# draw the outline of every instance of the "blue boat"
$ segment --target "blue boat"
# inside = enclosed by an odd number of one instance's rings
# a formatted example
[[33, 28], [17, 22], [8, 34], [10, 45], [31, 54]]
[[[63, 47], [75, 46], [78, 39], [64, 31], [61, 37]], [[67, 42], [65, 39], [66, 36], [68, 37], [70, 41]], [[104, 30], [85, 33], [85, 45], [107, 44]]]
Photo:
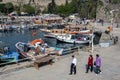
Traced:
[[6, 51], [1, 49], [0, 52], [0, 62], [17, 62], [19, 58], [19, 53], [18, 52], [8, 51], [10, 50]]

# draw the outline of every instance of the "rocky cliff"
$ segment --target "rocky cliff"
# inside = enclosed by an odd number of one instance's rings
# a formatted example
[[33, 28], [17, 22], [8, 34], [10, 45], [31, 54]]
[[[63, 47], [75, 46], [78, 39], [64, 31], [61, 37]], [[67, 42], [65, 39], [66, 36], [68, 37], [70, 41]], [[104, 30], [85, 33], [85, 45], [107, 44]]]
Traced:
[[96, 19], [102, 19], [106, 22], [112, 22], [115, 23], [113, 22], [117, 23], [120, 22], [120, 4], [111, 4], [108, 2], [104, 0], [102, 0], [104, 4], [102, 5], [104, 6], [98, 6], [97, 11], [96, 15], [97, 13]]

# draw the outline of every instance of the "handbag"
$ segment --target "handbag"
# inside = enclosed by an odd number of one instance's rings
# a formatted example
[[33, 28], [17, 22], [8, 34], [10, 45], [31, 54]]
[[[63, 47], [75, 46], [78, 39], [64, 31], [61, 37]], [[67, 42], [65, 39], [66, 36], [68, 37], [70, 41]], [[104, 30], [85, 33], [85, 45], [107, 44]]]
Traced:
[[96, 65], [96, 62], [94, 60], [94, 65]]

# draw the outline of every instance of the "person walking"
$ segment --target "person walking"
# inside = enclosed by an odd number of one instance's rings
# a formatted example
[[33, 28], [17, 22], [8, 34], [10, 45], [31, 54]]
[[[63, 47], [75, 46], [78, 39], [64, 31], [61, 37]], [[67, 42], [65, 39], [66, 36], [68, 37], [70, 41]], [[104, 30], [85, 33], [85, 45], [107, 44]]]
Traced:
[[86, 73], [88, 73], [90, 69], [91, 73], [93, 70], [93, 57], [90, 53], [88, 60], [87, 68], [86, 69]]
[[101, 58], [98, 53], [97, 55], [96, 53], [96, 59], [95, 63], [96, 69], [96, 74], [100, 74], [101, 73], [101, 69], [100, 69], [102, 62], [101, 63]]
[[72, 75], [73, 71], [75, 75], [76, 73], [76, 68], [77, 60], [73, 54], [72, 57], [72, 62], [70, 68], [70, 74], [68, 75]]

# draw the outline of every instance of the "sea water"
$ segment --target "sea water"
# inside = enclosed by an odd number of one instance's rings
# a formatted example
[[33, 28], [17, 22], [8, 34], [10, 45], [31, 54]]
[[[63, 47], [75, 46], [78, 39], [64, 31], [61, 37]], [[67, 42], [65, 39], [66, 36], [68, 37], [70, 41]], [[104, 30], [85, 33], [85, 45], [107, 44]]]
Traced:
[[16, 44], [18, 42], [25, 42], [26, 43], [32, 41], [32, 40], [41, 38], [42, 39], [46, 42], [47, 42], [49, 46], [56, 47], [58, 47], [66, 49], [70, 47], [79, 46], [76, 44], [77, 45], [72, 44], [62, 43], [58, 43], [56, 39], [54, 38], [44, 38], [44, 35], [45, 33], [39, 30], [36, 30], [36, 35], [33, 35], [34, 30], [28, 31], [30, 30], [24, 30], [19, 32], [17, 31], [10, 32], [4, 33], [0, 33], [0, 41], [4, 43], [5, 45], [3, 46], [8, 46], [9, 47], [11, 51], [16, 51], [15, 43]]

